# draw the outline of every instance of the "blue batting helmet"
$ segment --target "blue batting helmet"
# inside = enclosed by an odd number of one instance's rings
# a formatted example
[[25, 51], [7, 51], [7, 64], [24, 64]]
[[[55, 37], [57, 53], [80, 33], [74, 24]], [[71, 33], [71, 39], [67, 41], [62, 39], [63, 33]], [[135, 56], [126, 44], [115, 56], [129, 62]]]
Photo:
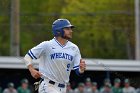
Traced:
[[70, 20], [64, 19], [58, 19], [54, 21], [52, 25], [52, 29], [54, 36], [62, 36], [63, 38], [64, 34], [63, 28], [69, 27], [73, 28], [75, 26], [73, 25], [68, 21]]

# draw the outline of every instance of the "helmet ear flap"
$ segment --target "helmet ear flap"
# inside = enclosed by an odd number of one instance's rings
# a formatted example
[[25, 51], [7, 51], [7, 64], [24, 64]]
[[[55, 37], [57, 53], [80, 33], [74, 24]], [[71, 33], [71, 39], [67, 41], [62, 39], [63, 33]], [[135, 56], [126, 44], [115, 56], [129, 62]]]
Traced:
[[61, 32], [58, 30], [56, 31], [57, 35], [56, 33], [57, 36], [61, 36]]
[[64, 30], [62, 29], [61, 28], [58, 32], [59, 36], [64, 37]]
[[59, 29], [61, 30], [56, 30], [55, 32], [55, 36], [59, 36], [64, 37], [64, 33], [63, 29]]

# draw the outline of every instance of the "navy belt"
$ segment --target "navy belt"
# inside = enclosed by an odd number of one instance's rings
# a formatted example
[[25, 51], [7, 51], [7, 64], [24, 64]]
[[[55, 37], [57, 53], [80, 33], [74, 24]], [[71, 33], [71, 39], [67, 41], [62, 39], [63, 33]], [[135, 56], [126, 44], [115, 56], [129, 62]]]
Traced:
[[[66, 86], [64, 84], [60, 84], [59, 82], [58, 87], [63, 88]], [[55, 82], [51, 80], [49, 80], [49, 83], [55, 85]]]

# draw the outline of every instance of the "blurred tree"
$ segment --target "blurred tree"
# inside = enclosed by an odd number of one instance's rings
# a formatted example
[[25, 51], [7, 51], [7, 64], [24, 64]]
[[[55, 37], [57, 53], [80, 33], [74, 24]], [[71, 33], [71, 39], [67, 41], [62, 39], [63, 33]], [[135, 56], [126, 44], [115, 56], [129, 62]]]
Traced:
[[3, 56], [9, 55], [10, 51], [10, 15], [9, 17], [10, 13], [9, 10], [10, 12], [10, 1], [8, 0], [1, 0], [0, 7], [0, 55]]
[[21, 0], [21, 43], [21, 55], [27, 54], [26, 53], [27, 51], [34, 46], [42, 42], [43, 41], [48, 40], [54, 37], [52, 35], [51, 28], [52, 22], [56, 19], [60, 17], [60, 15], [59, 14], [64, 6], [62, 6], [64, 0], [29, 0]]
[[134, 1], [132, 0], [122, 0], [118, 1], [114, 0], [93, 0], [95, 1], [89, 0], [71, 0], [71, 2], [68, 1], [70, 0], [66, 0], [67, 4], [67, 7], [63, 9], [62, 13], [67, 13], [76, 14], [78, 15], [73, 17], [65, 15], [62, 15], [62, 17], [70, 19], [74, 25], [75, 24], [77, 26], [74, 37], [76, 37], [72, 40], [77, 43], [82, 51], [81, 51], [83, 56], [86, 57], [105, 58], [132, 58], [133, 54], [131, 50], [134, 46], [130, 41], [134, 42], [134, 38], [130, 38], [134, 36], [134, 14], [133, 16], [134, 8]]
[[[28, 50], [39, 43], [43, 41], [51, 39], [53, 36], [51, 30], [51, 26], [53, 21], [58, 18], [68, 18], [76, 27], [74, 30], [74, 35], [72, 41], [77, 44], [80, 48], [83, 57], [96, 58], [133, 58], [134, 54], [134, 4], [134, 0], [99, 0], [20, 0], [20, 30], [21, 30], [20, 34], [21, 46], [20, 44], [21, 50], [21, 56], [25, 55]], [[0, 4], [0, 55], [9, 55], [10, 43], [9, 44], [10, 38], [10, 14], [10, 0], [2, 0]]]

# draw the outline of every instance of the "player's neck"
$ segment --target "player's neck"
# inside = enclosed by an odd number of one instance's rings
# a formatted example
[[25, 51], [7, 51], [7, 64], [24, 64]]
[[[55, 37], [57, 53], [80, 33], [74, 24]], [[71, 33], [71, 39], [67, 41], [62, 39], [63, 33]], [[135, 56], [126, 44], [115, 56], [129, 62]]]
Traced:
[[67, 40], [61, 37], [55, 37], [58, 42], [62, 45], [65, 45], [67, 41]]

